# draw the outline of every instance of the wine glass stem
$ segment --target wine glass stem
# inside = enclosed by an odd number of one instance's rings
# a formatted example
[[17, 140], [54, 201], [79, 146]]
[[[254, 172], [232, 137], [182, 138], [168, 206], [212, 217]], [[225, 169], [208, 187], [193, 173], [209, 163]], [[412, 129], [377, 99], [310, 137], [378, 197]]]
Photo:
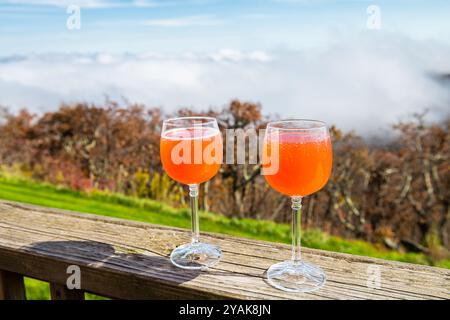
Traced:
[[292, 262], [299, 262], [301, 259], [301, 217], [302, 197], [298, 196], [294, 196], [290, 198], [292, 203], [291, 205], [292, 209]]
[[193, 184], [189, 185], [190, 204], [191, 210], [191, 221], [192, 239], [191, 243], [198, 243], [199, 241], [199, 227], [198, 206], [198, 184]]

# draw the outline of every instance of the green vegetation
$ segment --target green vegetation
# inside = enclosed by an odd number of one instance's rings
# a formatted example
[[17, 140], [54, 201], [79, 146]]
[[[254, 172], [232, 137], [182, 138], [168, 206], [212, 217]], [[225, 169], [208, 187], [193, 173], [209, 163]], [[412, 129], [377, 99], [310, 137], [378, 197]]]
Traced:
[[[33, 204], [96, 214], [157, 224], [186, 228], [190, 228], [190, 214], [188, 209], [176, 209], [155, 201], [99, 191], [93, 191], [88, 193], [70, 190], [66, 188], [15, 178], [0, 177], [0, 198], [3, 199]], [[380, 246], [357, 240], [348, 240], [326, 234], [318, 230], [304, 230], [302, 244], [308, 247], [393, 260], [422, 264], [434, 265], [450, 269], [450, 260], [443, 260], [435, 262], [423, 254], [389, 251]], [[201, 230], [270, 241], [288, 243], [290, 242], [290, 226], [286, 224], [278, 224], [271, 221], [229, 218], [208, 212], [200, 212]], [[26, 279], [27, 293], [29, 299], [48, 299], [48, 285], [33, 279]], [[93, 295], [88, 295], [89, 299], [99, 298]]]
[[[26, 294], [28, 300], [50, 300], [50, 292], [49, 283], [30, 278], [25, 278]], [[104, 300], [107, 299], [90, 293], [85, 293], [85, 299], [90, 300]]]
[[37, 300], [35, 299], [44, 300], [50, 300], [49, 284], [45, 282], [34, 279], [29, 278], [25, 278], [26, 295], [28, 300]]

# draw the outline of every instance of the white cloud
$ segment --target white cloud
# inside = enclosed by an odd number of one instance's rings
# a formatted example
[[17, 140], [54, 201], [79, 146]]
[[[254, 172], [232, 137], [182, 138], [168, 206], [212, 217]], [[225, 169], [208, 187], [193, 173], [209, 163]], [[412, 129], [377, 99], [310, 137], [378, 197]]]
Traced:
[[17, 5], [40, 6], [45, 6], [66, 7], [70, 5], [77, 5], [83, 8], [108, 8], [127, 7], [131, 6], [138, 7], [155, 7], [160, 5], [160, 3], [155, 1], [149, 0], [135, 0], [131, 1], [111, 0], [0, 0], [0, 4], [3, 3]]
[[3, 3], [19, 5], [42, 6], [49, 6], [66, 7], [70, 5], [77, 5], [81, 7], [88, 8], [102, 8], [114, 6], [119, 6], [120, 2], [113, 1], [107, 0], [4, 0]]
[[154, 2], [155, 1], [145, 0], [135, 0], [131, 3], [135, 6], [138, 7], [154, 7], [158, 6], [158, 3]]
[[255, 51], [247, 53], [242, 52], [238, 50], [229, 49], [223, 49], [209, 55], [208, 55], [212, 60], [217, 61], [234, 61], [236, 62], [246, 60], [265, 62], [272, 60], [270, 55], [263, 51]]
[[431, 118], [437, 119], [450, 109], [450, 90], [428, 76], [427, 72], [450, 72], [449, 48], [434, 46], [428, 43], [420, 44], [397, 38], [379, 43], [375, 39], [343, 42], [327, 49], [298, 52], [243, 52], [227, 49], [208, 54], [188, 53], [177, 55], [165, 55], [158, 53], [112, 55], [107, 53], [97, 54], [46, 54], [0, 58], [0, 105], [6, 105], [15, 110], [25, 106], [36, 112], [55, 109], [61, 101], [71, 102], [78, 101], [103, 102], [105, 94], [117, 99], [124, 97], [130, 101], [144, 103], [150, 106], [162, 106], [169, 112], [183, 106], [192, 106], [203, 109], [213, 106], [220, 107], [233, 98], [261, 102], [265, 113], [277, 113], [284, 117], [292, 116], [321, 119], [347, 129], [355, 129], [362, 133], [375, 132], [413, 113], [429, 107]]
[[[308, 4], [319, 1], [317, 0], [272, 0], [272, 2], [277, 3], [297, 4]], [[326, 0], [321, 0], [321, 2], [324, 2], [328, 0]], [[335, 0], [333, 0], [334, 3]]]
[[175, 18], [165, 19], [153, 19], [144, 21], [143, 24], [148, 26], [161, 27], [175, 27], [198, 26], [209, 26], [221, 24], [222, 20], [217, 19], [214, 15], [196, 15], [195, 16], [191, 16]]

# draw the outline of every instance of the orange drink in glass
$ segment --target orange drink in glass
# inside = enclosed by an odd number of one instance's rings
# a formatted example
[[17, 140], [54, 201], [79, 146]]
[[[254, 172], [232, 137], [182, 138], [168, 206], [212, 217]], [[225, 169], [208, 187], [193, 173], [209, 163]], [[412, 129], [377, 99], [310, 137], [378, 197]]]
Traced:
[[284, 291], [297, 292], [308, 292], [316, 290], [325, 284], [326, 278], [325, 274], [320, 268], [301, 259], [301, 206], [302, 198], [319, 190], [326, 184], [331, 174], [332, 162], [332, 149], [330, 137], [326, 124], [320, 121], [297, 119], [291, 119], [268, 123], [266, 131], [263, 148], [263, 173], [269, 185], [277, 191], [291, 198], [292, 216], [292, 256], [289, 260], [272, 265], [267, 271], [268, 282], [273, 286]]
[[[267, 155], [267, 159], [271, 158], [271, 148], [273, 144], [278, 149], [279, 155], [279, 168], [278, 172], [272, 175], [266, 175], [265, 177], [270, 186], [280, 193], [290, 196], [307, 196], [321, 189], [327, 182], [331, 173], [332, 161], [332, 151], [330, 138], [328, 135], [322, 136], [299, 132], [276, 132], [272, 131], [268, 135], [263, 154]], [[265, 167], [270, 165], [270, 162], [264, 164]]]
[[192, 234], [191, 242], [180, 246], [173, 250], [170, 257], [173, 264], [181, 268], [190, 269], [204, 269], [212, 266], [218, 262], [221, 256], [221, 251], [219, 247], [214, 245], [200, 242], [199, 237], [198, 196], [198, 188], [199, 184], [207, 181], [217, 174], [221, 164], [223, 152], [222, 139], [217, 122], [214, 118], [206, 117], [183, 117], [164, 120], [160, 142], [160, 151], [161, 161], [165, 171], [172, 179], [189, 186], [189, 193], [190, 197]]
[[[163, 166], [167, 174], [173, 179], [181, 183], [189, 185], [194, 184], [199, 184], [208, 181], [218, 173], [222, 159], [222, 140], [220, 132], [218, 130], [207, 128], [183, 128], [181, 129], [173, 129], [165, 132], [160, 141], [160, 155]], [[181, 154], [185, 150], [190, 150], [189, 154]], [[177, 147], [180, 149], [180, 153], [175, 155]], [[173, 158], [178, 156], [178, 159], [187, 161], [177, 161]], [[204, 156], [210, 159], [203, 159]]]

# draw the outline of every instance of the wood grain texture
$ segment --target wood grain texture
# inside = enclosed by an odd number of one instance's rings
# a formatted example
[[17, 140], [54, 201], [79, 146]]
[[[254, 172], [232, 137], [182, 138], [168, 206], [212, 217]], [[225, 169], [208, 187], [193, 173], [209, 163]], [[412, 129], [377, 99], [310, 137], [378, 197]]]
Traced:
[[13, 272], [5, 271], [0, 270], [0, 300], [25, 300], [26, 298], [24, 283], [23, 276], [19, 274]]
[[[219, 245], [223, 252], [222, 260], [209, 271], [188, 271], [174, 267], [167, 256], [175, 247], [190, 240], [190, 232], [186, 230], [93, 215], [39, 207], [0, 200], [0, 269], [18, 273], [64, 286], [68, 277], [67, 270], [68, 265], [78, 265], [81, 270], [81, 290], [119, 299], [332, 299], [450, 299], [450, 270], [444, 269], [304, 248], [303, 258], [321, 267], [327, 273], [327, 284], [321, 289], [313, 293], [287, 293], [270, 287], [265, 281], [264, 272], [272, 264], [290, 257], [290, 247], [286, 245], [206, 233], [201, 234], [203, 241]], [[368, 277], [373, 270], [379, 270], [381, 277], [380, 288], [368, 287]]]

